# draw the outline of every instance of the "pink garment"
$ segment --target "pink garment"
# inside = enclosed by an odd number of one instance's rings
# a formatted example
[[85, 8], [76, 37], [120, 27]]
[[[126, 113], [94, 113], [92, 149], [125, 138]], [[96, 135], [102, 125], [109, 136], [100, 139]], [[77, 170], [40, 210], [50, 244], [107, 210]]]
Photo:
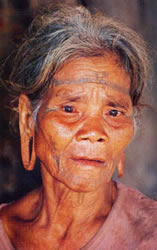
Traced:
[[[15, 250], [15, 249], [12, 245], [5, 231], [1, 220], [0, 221], [0, 250]], [[0, 209], [2, 209], [2, 207], [6, 206], [6, 204], [2, 204], [1, 206], [0, 204]]]
[[[117, 198], [106, 220], [101, 228], [82, 250], [157, 250], [157, 202], [150, 199], [145, 196], [138, 191], [132, 188], [129, 188], [122, 184], [118, 183], [117, 186], [118, 190], [117, 194]], [[2, 223], [0, 219], [0, 250], [12, 250], [14, 249], [4, 229], [4, 228]], [[1, 208], [5, 205], [1, 205], [0, 208]]]
[[117, 184], [118, 191], [116, 200], [106, 220], [103, 225], [94, 237], [90, 240], [86, 246], [81, 249], [85, 250], [157, 250], [157, 201], [152, 200], [145, 196], [137, 190], [128, 187], [120, 183]]

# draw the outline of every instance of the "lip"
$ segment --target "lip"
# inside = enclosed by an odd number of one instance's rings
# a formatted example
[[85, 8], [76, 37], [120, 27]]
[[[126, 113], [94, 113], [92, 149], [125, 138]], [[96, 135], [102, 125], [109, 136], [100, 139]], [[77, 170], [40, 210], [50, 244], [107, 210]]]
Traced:
[[82, 158], [71, 158], [71, 160], [72, 160], [78, 164], [80, 165], [87, 166], [100, 167], [104, 167], [105, 163], [104, 161], [98, 159], [94, 159], [86, 158], [80, 157]]

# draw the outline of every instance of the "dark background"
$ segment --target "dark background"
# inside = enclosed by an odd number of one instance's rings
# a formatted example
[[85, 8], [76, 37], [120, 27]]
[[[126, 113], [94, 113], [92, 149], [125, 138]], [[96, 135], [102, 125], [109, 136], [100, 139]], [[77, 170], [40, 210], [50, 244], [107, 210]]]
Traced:
[[[127, 150], [125, 177], [121, 181], [131, 186], [133, 186], [152, 198], [157, 199], [157, 169], [156, 165], [157, 157], [157, 100], [157, 85], [156, 81], [157, 73], [157, 48], [157, 24], [156, 20], [157, 12], [157, 0], [81, 0], [62, 0], [58, 1], [69, 4], [76, 3], [84, 5], [92, 11], [96, 9], [103, 11], [106, 16], [111, 16], [130, 27], [142, 35], [149, 48], [153, 71], [152, 76], [152, 81], [148, 82], [148, 85], [146, 93], [148, 97], [146, 100], [147, 103], [152, 105], [154, 110], [148, 108], [144, 110], [142, 115], [137, 123], [136, 133], [132, 142]], [[0, 203], [4, 202], [8, 202], [18, 198], [41, 183], [38, 162], [34, 172], [28, 172], [24, 170], [21, 162], [19, 137], [9, 129], [9, 122], [11, 114], [9, 107], [9, 96], [1, 86], [0, 89]], [[2, 63], [13, 50], [20, 40], [28, 26], [40, 7], [44, 5], [48, 6], [54, 0], [0, 0], [0, 62]]]

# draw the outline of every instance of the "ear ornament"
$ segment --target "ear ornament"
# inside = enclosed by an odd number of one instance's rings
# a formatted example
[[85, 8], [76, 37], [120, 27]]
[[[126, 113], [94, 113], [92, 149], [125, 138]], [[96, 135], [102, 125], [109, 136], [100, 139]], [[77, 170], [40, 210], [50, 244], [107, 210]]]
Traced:
[[21, 143], [22, 159], [23, 164], [25, 169], [29, 171], [33, 170], [34, 168], [35, 163], [36, 161], [35, 144], [35, 140], [34, 136], [29, 139], [28, 138], [24, 141], [26, 142]]
[[122, 178], [124, 176], [124, 172], [125, 158], [125, 153], [123, 152], [119, 162], [117, 166], [118, 176], [120, 178]]

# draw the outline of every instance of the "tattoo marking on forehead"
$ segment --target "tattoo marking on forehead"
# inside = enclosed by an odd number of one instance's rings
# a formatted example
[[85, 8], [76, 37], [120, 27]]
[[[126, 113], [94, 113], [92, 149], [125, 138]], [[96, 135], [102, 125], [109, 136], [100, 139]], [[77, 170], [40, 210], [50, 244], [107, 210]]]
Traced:
[[108, 76], [108, 73], [106, 72], [93, 72], [94, 74], [95, 79], [99, 82], [98, 83], [102, 84], [101, 83], [103, 84], [104, 82], [104, 77]]
[[72, 79], [58, 80], [54, 78], [53, 77], [53, 82], [54, 86], [63, 85], [79, 84], [88, 83], [98, 83], [103, 85], [106, 86], [110, 87], [116, 90], [121, 92], [126, 95], [129, 95], [129, 91], [126, 89], [117, 85], [117, 84], [112, 82], [108, 82], [104, 80], [104, 75], [105, 77], [106, 73], [100, 73], [102, 74], [95, 73], [95, 76], [93, 77], [89, 76], [91, 77], [85, 77], [78, 79]]

